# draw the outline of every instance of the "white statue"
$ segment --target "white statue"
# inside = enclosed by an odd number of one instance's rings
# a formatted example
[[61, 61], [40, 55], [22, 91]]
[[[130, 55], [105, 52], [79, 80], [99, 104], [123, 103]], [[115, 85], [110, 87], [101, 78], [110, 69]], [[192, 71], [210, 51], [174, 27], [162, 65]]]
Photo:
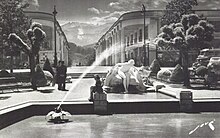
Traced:
[[114, 86], [118, 84], [121, 84], [121, 80], [124, 87], [126, 93], [128, 92], [128, 88], [129, 84], [137, 85], [139, 86], [138, 89], [143, 90], [145, 89], [144, 84], [143, 86], [142, 78], [139, 73], [139, 71], [134, 65], [135, 63], [133, 59], [132, 59], [127, 62], [123, 63], [117, 63], [109, 72], [106, 77], [105, 84], [103, 85], [108, 86]]

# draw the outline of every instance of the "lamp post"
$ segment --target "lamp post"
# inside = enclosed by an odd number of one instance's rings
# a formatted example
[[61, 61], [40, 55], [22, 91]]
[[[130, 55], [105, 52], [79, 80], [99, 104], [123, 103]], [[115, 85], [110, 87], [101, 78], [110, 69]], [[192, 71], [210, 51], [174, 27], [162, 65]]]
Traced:
[[1, 69], [4, 65], [4, 50], [3, 41], [3, 37], [2, 28], [0, 28], [1, 38], [0, 37], [1, 41], [1, 48], [2, 58], [1, 56], [2, 60], [2, 64]]
[[143, 40], [144, 44], [143, 45], [143, 59], [144, 57], [143, 62], [143, 66], [146, 66], [146, 47], [145, 36], [146, 38], [145, 29], [146, 31], [145, 24], [146, 24], [145, 21], [145, 12], [146, 10], [144, 4], [142, 4], [142, 9], [144, 21], [144, 27], [143, 25], [144, 31], [143, 29], [144, 33], [144, 34], [143, 38], [144, 36]]
[[149, 54], [149, 50], [150, 40], [149, 38], [147, 45], [147, 56], [148, 60], [147, 61], [147, 65], [150, 66]]
[[57, 10], [56, 12], [56, 7], [54, 4], [54, 9], [53, 13], [54, 17], [54, 67], [58, 66], [57, 65], [57, 55], [56, 42], [56, 18]]

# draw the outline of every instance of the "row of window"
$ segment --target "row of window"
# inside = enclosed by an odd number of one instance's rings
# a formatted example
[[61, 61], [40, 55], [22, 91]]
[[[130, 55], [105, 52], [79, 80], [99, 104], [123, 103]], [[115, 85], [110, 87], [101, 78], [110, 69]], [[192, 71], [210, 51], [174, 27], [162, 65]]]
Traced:
[[[134, 33], [134, 34], [129, 35], [131, 36], [125, 37], [128, 39], [125, 40], [126, 44], [126, 46], [129, 46], [137, 43], [138, 42], [142, 42], [143, 38], [143, 32], [141, 28], [139, 31]], [[148, 27], [146, 27], [145, 30], [145, 39], [148, 38]]]

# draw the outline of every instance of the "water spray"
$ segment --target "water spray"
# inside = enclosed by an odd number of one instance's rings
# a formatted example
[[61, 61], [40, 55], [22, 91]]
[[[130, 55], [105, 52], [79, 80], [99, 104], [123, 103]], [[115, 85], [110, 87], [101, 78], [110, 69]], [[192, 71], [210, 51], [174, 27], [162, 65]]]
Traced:
[[92, 65], [87, 68], [83, 73], [77, 80], [78, 81], [74, 82], [72, 86], [66, 94], [62, 100], [57, 108], [61, 108], [60, 107], [63, 103], [67, 97], [74, 89], [85, 76], [85, 75], [97, 66], [100, 65], [100, 64], [103, 60], [108, 58], [110, 56], [114, 54], [115, 54], [119, 53], [122, 47], [112, 46], [112, 47], [107, 49], [100, 54]]
[[87, 68], [73, 84], [72, 86], [61, 101], [57, 108], [55, 108], [55, 110], [48, 113], [46, 117], [51, 117], [50, 121], [56, 122], [58, 120], [67, 115], [71, 115], [71, 114], [67, 112], [62, 110], [61, 107], [61, 106], [67, 97], [74, 89], [85, 76], [88, 73], [101, 63], [103, 60], [108, 58], [109, 56], [119, 53], [123, 47], [123, 46], [120, 45], [118, 46], [115, 45], [103, 51], [96, 59], [92, 65]]

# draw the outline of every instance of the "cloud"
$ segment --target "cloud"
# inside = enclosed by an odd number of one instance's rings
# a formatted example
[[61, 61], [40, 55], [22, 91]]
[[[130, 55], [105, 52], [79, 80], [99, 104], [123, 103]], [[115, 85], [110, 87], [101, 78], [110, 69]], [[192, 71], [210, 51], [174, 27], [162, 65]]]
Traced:
[[115, 9], [120, 10], [124, 9], [122, 5], [118, 2], [112, 2], [108, 4], [110, 5], [109, 6]]
[[88, 11], [92, 12], [96, 14], [100, 14], [100, 11], [97, 9], [93, 7], [92, 8], [88, 8]]
[[39, 4], [38, 0], [24, 0], [21, 2], [30, 4], [31, 7], [37, 10], [38, 10], [39, 6]]
[[198, 2], [203, 3], [207, 1], [208, 0], [198, 0]]
[[144, 0], [118, 0], [117, 2], [113, 2], [109, 3], [109, 6], [114, 9], [119, 10], [140, 10], [142, 6], [143, 3], [147, 9], [164, 9], [166, 4], [171, 0], [146, 0], [148, 1]]
[[78, 33], [77, 37], [80, 41], [81, 40], [85, 37], [83, 37], [84, 33], [82, 28], [78, 28]]
[[197, 1], [199, 4], [202, 3], [217, 4], [219, 4], [220, 3], [219, 0], [197, 0]]
[[88, 23], [96, 25], [102, 25], [108, 23], [112, 23], [114, 22], [119, 18], [115, 17], [107, 17], [109, 18], [103, 17], [92, 17]]
[[[128, 10], [132, 11], [137, 10], [141, 10], [142, 4], [144, 4], [147, 10], [150, 9], [165, 9], [166, 5], [172, 0], [116, 0], [118, 1], [109, 3], [109, 7], [113, 8], [115, 10], [119, 10], [117, 11], [124, 10]], [[210, 9], [216, 9], [220, 7], [220, 0], [197, 0], [198, 4], [197, 8], [198, 7], [200, 9], [207, 9], [207, 6]]]
[[90, 8], [88, 8], [88, 12], [89, 11], [98, 15], [103, 14], [109, 14], [111, 12], [109, 11], [105, 11], [101, 9], [98, 9], [94, 7]]
[[110, 13], [110, 11], [106, 11], [100, 10], [101, 13], [108, 14]]
[[89, 22], [89, 23], [97, 25], [100, 25], [105, 24], [111, 22], [112, 23], [118, 20], [118, 18], [124, 13], [128, 11], [116, 11], [114, 12], [113, 12], [105, 16], [99, 17], [92, 17], [90, 21]]
[[197, 5], [198, 9], [219, 9], [220, 5], [220, 1], [218, 0], [198, 0], [198, 7]]

